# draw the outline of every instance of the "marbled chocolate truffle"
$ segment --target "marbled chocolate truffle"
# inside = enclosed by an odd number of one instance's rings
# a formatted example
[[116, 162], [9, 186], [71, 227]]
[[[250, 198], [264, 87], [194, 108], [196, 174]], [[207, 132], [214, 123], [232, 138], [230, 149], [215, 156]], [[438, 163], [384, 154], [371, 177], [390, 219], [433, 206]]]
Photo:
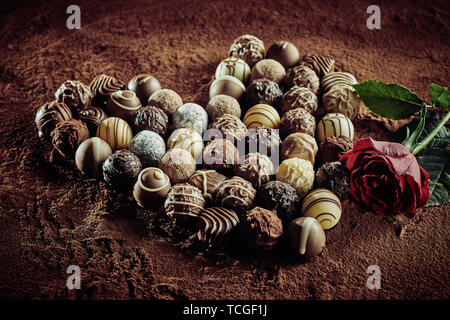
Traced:
[[265, 127], [259, 127], [257, 128], [249, 129], [246, 137], [247, 149], [248, 152], [258, 152], [262, 154], [266, 154], [269, 157], [273, 155], [278, 157], [281, 141], [280, 137], [278, 133], [278, 129], [269, 128]]
[[235, 77], [243, 83], [247, 83], [251, 73], [251, 70], [248, 64], [243, 60], [239, 58], [233, 57], [228, 57], [220, 62], [216, 69], [215, 78], [217, 79], [225, 75], [229, 75]]
[[322, 98], [323, 106], [327, 113], [341, 113], [345, 115], [352, 120], [358, 115], [360, 108], [360, 100], [356, 92], [352, 87], [345, 85], [339, 85], [331, 88]]
[[103, 110], [103, 109], [94, 106], [90, 106], [90, 107], [84, 109], [80, 111], [78, 115], [78, 119], [85, 123], [90, 131], [91, 135], [95, 136], [97, 129], [101, 122], [108, 118], [107, 114]]
[[92, 104], [99, 107], [103, 107], [107, 102], [112, 94], [113, 93], [119, 90], [124, 90], [126, 87], [125, 83], [122, 82], [113, 77], [103, 74], [101, 74], [93, 79], [89, 85], [92, 95]]
[[282, 159], [297, 158], [304, 159], [310, 161], [314, 166], [315, 160], [315, 156], [317, 153], [318, 149], [316, 141], [313, 137], [307, 134], [298, 132], [288, 135], [281, 145], [281, 153]]
[[261, 187], [257, 193], [256, 198], [256, 205], [272, 211], [275, 210], [278, 216], [282, 220], [284, 225], [289, 224], [298, 213], [296, 213], [300, 205], [300, 200], [294, 188], [288, 184], [280, 181], [270, 181]]
[[63, 103], [59, 102], [55, 101], [48, 102], [41, 106], [37, 111], [35, 118], [35, 122], [37, 127], [39, 131], [39, 137], [50, 138], [50, 134], [59, 122], [60, 122], [72, 119], [72, 113], [69, 107]]
[[331, 136], [326, 138], [324, 142], [320, 144], [318, 156], [320, 163], [324, 163], [329, 162], [338, 161], [342, 155], [349, 151], [353, 148], [353, 142], [348, 138], [344, 136], [334, 137], [336, 136]]
[[157, 107], [153, 106], [147, 106], [139, 109], [136, 113], [132, 122], [133, 126], [134, 132], [137, 133], [143, 130], [148, 130], [153, 131], [164, 137], [165, 134], [169, 125], [168, 115], [161, 109]]
[[273, 81], [278, 84], [285, 78], [286, 72], [284, 68], [278, 61], [271, 59], [263, 59], [255, 64], [253, 68], [252, 67], [252, 72], [250, 78], [251, 83], [255, 80], [265, 78]]
[[227, 114], [219, 118], [209, 126], [209, 129], [215, 129], [219, 130], [222, 134], [224, 139], [227, 139], [234, 143], [238, 141], [243, 141], [247, 133], [247, 128], [245, 124], [237, 117]]
[[282, 64], [284, 68], [288, 69], [294, 66], [299, 62], [300, 58], [300, 53], [295, 45], [287, 41], [278, 41], [270, 46], [266, 54], [266, 58], [275, 60]]
[[311, 90], [315, 94], [317, 94], [319, 89], [320, 84], [320, 80], [316, 73], [310, 68], [306, 66], [297, 66], [288, 70], [285, 77], [283, 81], [284, 86], [288, 88], [295, 86], [307, 88]]
[[330, 190], [336, 194], [341, 200], [347, 199], [350, 191], [349, 180], [349, 174], [344, 165], [338, 161], [333, 162], [328, 162], [323, 164], [317, 171], [314, 184], [316, 188], [324, 188]]
[[199, 216], [200, 212], [204, 209], [205, 205], [205, 200], [202, 195], [201, 191], [198, 188], [187, 183], [180, 183], [174, 185], [169, 192], [165, 201], [164, 206], [166, 213], [170, 218], [175, 219], [180, 221], [195, 220]]
[[235, 176], [230, 179], [224, 181], [218, 189], [216, 193], [216, 205], [234, 210], [239, 213], [248, 210], [253, 207], [254, 199], [255, 201], [256, 192], [251, 183], [240, 177]]
[[88, 176], [96, 178], [100, 176], [102, 172], [102, 165], [106, 158], [112, 154], [112, 150], [108, 144], [100, 138], [96, 137], [92, 137], [82, 142], [77, 149], [75, 156], [75, 161], [77, 166], [79, 170]]
[[175, 148], [167, 151], [164, 155], [159, 162], [159, 168], [165, 172], [169, 177], [172, 184], [180, 183], [185, 182], [195, 173], [196, 169], [196, 165], [195, 161], [190, 152], [179, 148]]
[[147, 167], [156, 167], [159, 161], [166, 151], [165, 143], [161, 136], [156, 133], [152, 131], [147, 130], [143, 130], [138, 133], [130, 142], [128, 147], [130, 151], [134, 153], [140, 160], [144, 168]]
[[188, 128], [182, 128], [174, 130], [170, 136], [167, 141], [167, 149], [179, 148], [183, 149], [191, 153], [191, 154], [195, 159], [200, 161], [202, 157], [202, 153], [204, 148], [204, 144], [202, 138], [194, 129]]
[[107, 184], [113, 187], [127, 192], [131, 192], [133, 187], [142, 168], [141, 162], [137, 156], [131, 152], [125, 149], [122, 149], [117, 151], [108, 157], [103, 164], [103, 178]]
[[225, 95], [230, 96], [234, 98], [239, 101], [240, 101], [244, 94], [246, 89], [243, 83], [238, 79], [232, 76], [226, 75], [214, 80], [209, 89], [209, 98], [211, 99], [218, 95]]
[[167, 195], [171, 188], [169, 177], [159, 168], [149, 167], [142, 170], [139, 175], [136, 183], [133, 190], [133, 195], [136, 201], [141, 207], [148, 208], [154, 208], [160, 205], [162, 199], [166, 198]]
[[205, 109], [208, 114], [210, 122], [214, 122], [220, 117], [226, 114], [229, 114], [239, 118], [241, 117], [241, 108], [239, 102], [234, 98], [230, 96], [221, 94], [215, 96], [209, 101], [207, 106]]
[[154, 106], [159, 108], [165, 112], [168, 116], [172, 116], [175, 112], [177, 108], [184, 104], [181, 98], [175, 91], [168, 89], [162, 89], [153, 93], [148, 100], [148, 106]]
[[136, 113], [142, 106], [140, 101], [134, 92], [129, 90], [119, 90], [112, 93], [107, 103], [106, 108], [107, 113], [111, 116], [120, 118], [125, 120], [131, 123]]
[[252, 68], [256, 63], [264, 58], [265, 49], [264, 45], [262, 41], [256, 37], [252, 35], [245, 34], [235, 39], [229, 50], [229, 55], [233, 57], [237, 57], [243, 60]]
[[82, 142], [90, 137], [89, 131], [86, 125], [82, 122], [78, 120], [72, 119], [58, 123], [53, 131], [51, 132], [52, 144], [55, 150], [56, 150], [64, 157], [73, 158], [78, 147]]
[[302, 108], [296, 108], [298, 109], [293, 109], [289, 111], [284, 114], [281, 120], [280, 126], [281, 130], [281, 134], [285, 137], [293, 133], [302, 132], [310, 135], [314, 137], [316, 126], [315, 118], [308, 112]]
[[306, 66], [314, 70], [318, 77], [321, 79], [327, 74], [334, 71], [335, 65], [335, 61], [333, 58], [326, 56], [310, 54], [305, 56], [301, 62], [301, 65]]
[[325, 238], [325, 233], [321, 225], [316, 219], [309, 217], [300, 217], [291, 222], [286, 231], [288, 242], [291, 250], [295, 255], [307, 258], [317, 256], [322, 251], [325, 246], [326, 236]]
[[276, 174], [276, 180], [286, 183], [293, 187], [297, 191], [297, 195], [301, 198], [312, 188], [314, 181], [315, 173], [311, 162], [307, 160], [296, 158], [291, 158], [283, 161], [278, 168]]
[[279, 108], [283, 94], [283, 93], [277, 83], [268, 79], [262, 78], [264, 79], [258, 79], [252, 82], [247, 89], [245, 96], [245, 104], [248, 108], [258, 104], [267, 104], [272, 106], [276, 108]]
[[128, 83], [128, 89], [136, 93], [136, 95], [143, 104], [147, 102], [150, 96], [156, 91], [161, 90], [161, 86], [159, 82], [156, 78], [149, 74], [139, 74], [131, 79]]
[[60, 102], [65, 103], [71, 110], [73, 114], [76, 114], [84, 108], [89, 106], [92, 97], [90, 88], [82, 82], [73, 80], [67, 80], [61, 85], [55, 93], [55, 99]]
[[206, 131], [208, 124], [208, 116], [204, 108], [197, 104], [193, 103], [185, 103], [176, 110], [173, 116], [173, 123], [175, 128], [190, 128], [196, 130], [201, 136]]
[[204, 170], [197, 170], [194, 175], [190, 176], [188, 183], [195, 186], [201, 190], [204, 197], [210, 204], [213, 203], [213, 197], [219, 187], [227, 178], [223, 175], [214, 170], [202, 169]]
[[244, 158], [243, 163], [237, 164], [234, 168], [234, 174], [243, 178], [251, 183], [255, 189], [259, 189], [261, 185], [269, 181], [271, 177], [274, 173], [274, 168], [270, 158], [265, 155], [262, 155], [258, 153], [248, 153]]
[[203, 164], [205, 167], [213, 169], [219, 171], [226, 172], [233, 168], [239, 158], [239, 153], [236, 147], [229, 140], [223, 139], [215, 139], [208, 144], [205, 148], [203, 152]]
[[283, 228], [282, 221], [277, 216], [276, 211], [272, 211], [259, 207], [255, 207], [255, 208], [243, 215], [242, 214], [241, 223], [242, 229], [241, 229], [243, 240], [251, 247], [263, 250], [270, 250], [276, 245], [283, 232]]
[[304, 87], [300, 87], [294, 86], [285, 93], [282, 98], [281, 103], [281, 110], [283, 114], [293, 109], [302, 108], [309, 112], [309, 113], [314, 114], [318, 107], [318, 99], [316, 95], [309, 89]]

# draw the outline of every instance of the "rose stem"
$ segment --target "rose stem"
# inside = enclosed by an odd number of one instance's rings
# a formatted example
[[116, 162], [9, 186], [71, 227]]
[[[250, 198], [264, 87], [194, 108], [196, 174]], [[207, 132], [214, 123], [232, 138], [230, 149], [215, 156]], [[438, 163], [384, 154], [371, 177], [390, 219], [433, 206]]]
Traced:
[[418, 154], [421, 151], [428, 145], [437, 134], [439, 131], [446, 123], [450, 118], [450, 112], [447, 112], [447, 113], [435, 128], [431, 131], [429, 135], [425, 137], [422, 141], [417, 144], [411, 153], [414, 155]]

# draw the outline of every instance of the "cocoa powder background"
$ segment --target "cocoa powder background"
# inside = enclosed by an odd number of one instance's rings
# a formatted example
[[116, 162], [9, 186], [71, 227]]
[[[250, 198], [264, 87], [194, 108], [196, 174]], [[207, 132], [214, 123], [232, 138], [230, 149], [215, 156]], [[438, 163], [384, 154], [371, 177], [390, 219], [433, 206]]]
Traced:
[[[195, 101], [205, 106], [207, 102], [207, 90], [218, 62], [227, 55], [229, 46], [235, 38], [244, 33], [254, 34], [264, 41], [267, 49], [276, 40], [289, 40], [298, 47], [302, 55], [309, 52], [334, 56], [340, 69], [353, 73], [359, 81], [374, 79], [402, 84], [416, 91], [421, 98], [428, 99], [427, 89], [431, 81], [447, 87], [449, 76], [449, 39], [450, 3], [446, 1], [378, 1], [382, 14], [382, 30], [367, 30], [366, 25], [368, 1], [200, 1], [77, 1], [82, 13], [81, 30], [66, 29], [66, 8], [72, 1], [2, 1], [0, 17], [0, 208], [0, 298], [59, 299], [329, 299], [449, 299], [449, 205], [418, 210], [416, 218], [409, 220], [401, 216], [389, 219], [382, 218], [348, 201], [344, 201], [344, 211], [337, 227], [327, 233], [327, 246], [321, 255], [309, 261], [294, 260], [283, 248], [283, 243], [273, 252], [262, 254], [243, 249], [232, 243], [223, 250], [205, 250], [181, 228], [175, 226], [160, 212], [152, 213], [138, 208], [132, 198], [109, 189], [104, 183], [84, 177], [71, 162], [49, 163], [50, 144], [38, 138], [34, 120], [36, 108], [53, 99], [55, 91], [65, 79], [75, 79], [87, 83], [98, 74], [106, 73], [126, 82], [136, 74], [146, 72], [154, 74], [164, 87], [176, 90], [185, 101]], [[358, 137], [372, 136], [377, 139], [393, 139], [388, 130], [397, 127], [399, 123], [385, 122], [365, 112], [355, 122]], [[73, 264], [81, 266], [82, 290], [66, 289], [67, 267]], [[381, 290], [368, 290], [366, 268], [376, 263], [382, 271]]]

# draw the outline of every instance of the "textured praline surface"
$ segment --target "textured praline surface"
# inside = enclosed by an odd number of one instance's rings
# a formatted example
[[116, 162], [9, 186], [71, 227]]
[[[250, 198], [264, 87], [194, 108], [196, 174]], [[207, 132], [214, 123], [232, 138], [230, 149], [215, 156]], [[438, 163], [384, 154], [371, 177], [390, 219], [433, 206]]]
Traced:
[[344, 165], [338, 161], [333, 162], [328, 162], [323, 164], [317, 171], [314, 184], [316, 188], [324, 188], [329, 190], [336, 194], [341, 200], [347, 199], [350, 191], [349, 178], [349, 174]]
[[59, 102], [55, 100], [55, 101], [48, 102], [41, 106], [37, 111], [35, 118], [35, 122], [37, 127], [39, 131], [39, 137], [50, 138], [50, 134], [55, 127], [60, 122], [72, 119], [72, 113], [70, 109], [66, 104]]
[[164, 136], [168, 127], [169, 123], [168, 117], [166, 113], [161, 109], [157, 107], [153, 106], [147, 106], [139, 109], [136, 113], [132, 122], [133, 126], [134, 132], [137, 133], [143, 130], [148, 130], [153, 131], [157, 133], [162, 136]]
[[208, 124], [208, 116], [204, 108], [197, 104], [193, 103], [187, 103], [177, 108], [173, 116], [173, 123], [175, 128], [190, 128], [196, 130], [201, 136], [206, 131]]
[[76, 114], [84, 108], [90, 105], [92, 97], [91, 91], [89, 87], [83, 83], [79, 81], [73, 80], [67, 80], [61, 85], [55, 93], [55, 97], [57, 101], [64, 103], [70, 108], [73, 114]]
[[291, 158], [283, 161], [278, 168], [276, 174], [276, 180], [284, 182], [295, 188], [299, 197], [302, 197], [312, 188], [314, 180], [315, 175], [314, 171], [313, 166], [310, 161], [302, 159], [296, 158]]
[[202, 210], [199, 215], [199, 221], [200, 219], [199, 227], [198, 238], [205, 243], [209, 245], [216, 245], [222, 243], [225, 239], [229, 237], [232, 231], [238, 226], [239, 222], [239, 218], [236, 213], [232, 210], [224, 208], [218, 207], [214, 207], [208, 208]]
[[250, 209], [253, 205], [256, 194], [256, 190], [255, 190], [250, 182], [240, 177], [235, 176], [230, 179], [224, 181], [217, 191], [216, 196], [216, 204], [219, 206], [231, 209], [237, 212], [242, 212]]
[[108, 157], [103, 164], [103, 178], [107, 184], [113, 187], [127, 192], [131, 192], [133, 186], [136, 181], [139, 174], [142, 168], [141, 162], [137, 156], [131, 152], [125, 149], [122, 149], [117, 151]]
[[201, 191], [198, 188], [187, 183], [180, 183], [174, 185], [169, 192], [165, 201], [164, 206], [167, 215], [171, 218], [178, 220], [188, 220], [193, 218], [197, 218], [205, 206], [205, 200], [202, 195]]
[[242, 162], [234, 167], [234, 174], [243, 178], [251, 183], [255, 189], [259, 189], [261, 185], [269, 181], [271, 177], [274, 173], [274, 167], [269, 157], [265, 155], [261, 155], [260, 153], [248, 153], [244, 158]]
[[235, 39], [229, 50], [229, 55], [233, 57], [237, 57], [243, 60], [252, 68], [256, 63], [264, 58], [265, 50], [264, 43], [260, 39], [253, 35], [245, 34]]
[[314, 117], [306, 110], [302, 108], [297, 108], [289, 111], [285, 113], [281, 119], [281, 123], [280, 125], [282, 136], [286, 137], [287, 136], [293, 133], [302, 132], [300, 133], [305, 133], [313, 137], [314, 137], [316, 128], [316, 122]]
[[64, 157], [73, 158], [78, 147], [82, 142], [90, 137], [89, 131], [87, 127], [84, 123], [79, 120], [72, 119], [57, 123], [55, 128], [51, 133], [52, 143], [54, 148]]
[[130, 142], [129, 147], [130, 151], [137, 155], [141, 162], [144, 167], [153, 167], [157, 166], [159, 161], [166, 151], [166, 146], [164, 140], [155, 132], [147, 130], [140, 131]]
[[277, 108], [279, 107], [283, 95], [282, 91], [276, 82], [265, 78], [255, 80], [251, 83], [247, 89], [245, 96], [245, 105], [249, 108], [255, 105], [260, 104], [267, 104]]

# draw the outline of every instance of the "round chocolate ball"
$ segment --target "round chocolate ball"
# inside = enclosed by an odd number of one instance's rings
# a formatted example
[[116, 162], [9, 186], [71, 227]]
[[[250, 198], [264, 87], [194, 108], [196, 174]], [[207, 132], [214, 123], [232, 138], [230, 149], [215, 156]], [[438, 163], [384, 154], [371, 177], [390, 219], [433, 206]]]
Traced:
[[315, 175], [312, 163], [307, 160], [296, 158], [291, 158], [283, 161], [278, 168], [276, 172], [276, 180], [286, 183], [293, 187], [296, 190], [299, 197], [303, 197], [313, 186]]
[[321, 89], [323, 93], [327, 93], [331, 88], [338, 85], [343, 86], [350, 86], [358, 83], [357, 82], [356, 78], [350, 73], [346, 72], [331, 72], [324, 76], [321, 81]]
[[112, 187], [116, 188], [123, 191], [131, 192], [132, 188], [133, 187], [142, 168], [141, 162], [137, 156], [128, 150], [122, 149], [117, 151], [108, 157], [103, 164], [103, 177], [106, 183]]
[[175, 148], [167, 151], [159, 161], [159, 168], [165, 172], [169, 177], [172, 184], [180, 183], [185, 182], [195, 173], [196, 169], [196, 163], [190, 152], [179, 148]]
[[256, 197], [256, 205], [269, 210], [276, 210], [278, 217], [282, 220], [284, 225], [288, 225], [297, 214], [297, 211], [300, 204], [300, 200], [294, 188], [288, 184], [280, 181], [270, 181], [263, 185], [258, 191]]
[[61, 156], [69, 158], [73, 158], [77, 149], [82, 142], [90, 137], [89, 131], [86, 125], [79, 120], [71, 119], [65, 121], [59, 122], [51, 133], [52, 143], [54, 149], [58, 151]]
[[232, 76], [226, 75], [214, 80], [210, 87], [209, 91], [209, 95], [210, 99], [218, 95], [225, 95], [230, 96], [234, 98], [239, 101], [243, 96], [246, 90], [244, 84], [238, 79]]
[[205, 200], [202, 195], [201, 191], [198, 188], [187, 183], [180, 183], [174, 185], [171, 189], [168, 194], [164, 205], [166, 213], [170, 218], [183, 222], [193, 221], [197, 221], [198, 216], [205, 206]]
[[274, 81], [278, 84], [285, 78], [286, 72], [284, 68], [278, 61], [271, 59], [263, 59], [255, 64], [255, 65], [252, 69], [250, 80], [251, 81], [264, 78]]
[[167, 149], [179, 148], [183, 149], [191, 153], [192, 156], [197, 160], [201, 160], [202, 152], [204, 148], [204, 144], [201, 136], [194, 129], [188, 128], [182, 128], [174, 130], [170, 136], [167, 141]]
[[253, 187], [251, 183], [240, 177], [235, 176], [230, 179], [226, 180], [221, 184], [216, 193], [216, 204], [221, 207], [229, 208], [239, 213], [252, 209], [256, 194], [256, 191]]
[[107, 102], [112, 94], [113, 93], [120, 90], [125, 90], [126, 86], [123, 82], [113, 77], [103, 74], [95, 77], [91, 82], [89, 86], [91, 91], [92, 97], [92, 105], [100, 107], [104, 107]]
[[95, 135], [98, 127], [102, 121], [104, 121], [108, 117], [106, 113], [101, 108], [93, 106], [88, 106], [90, 107], [86, 108], [79, 112], [78, 117], [78, 119], [85, 123], [90, 131], [91, 135]]
[[347, 85], [339, 85], [331, 88], [322, 98], [322, 102], [325, 109], [327, 113], [340, 113], [346, 115], [350, 120], [354, 119], [358, 115], [360, 108], [360, 104], [361, 102], [355, 90], [351, 87]]
[[245, 96], [245, 104], [248, 108], [258, 104], [267, 104], [272, 106], [276, 108], [279, 108], [283, 94], [283, 93], [277, 83], [271, 80], [263, 78], [255, 80], [251, 83], [247, 89]]
[[125, 120], [115, 117], [109, 117], [101, 122], [97, 128], [96, 135], [108, 143], [114, 151], [120, 149], [127, 148], [133, 136], [131, 128]]
[[66, 104], [59, 102], [55, 100], [55, 101], [48, 102], [41, 106], [37, 111], [35, 118], [35, 122], [37, 127], [39, 131], [39, 137], [50, 138], [51, 133], [58, 123], [64, 121], [72, 119], [72, 113], [70, 109]]
[[223, 76], [228, 75], [235, 77], [243, 83], [247, 83], [251, 73], [251, 70], [248, 64], [243, 60], [239, 58], [233, 57], [228, 57], [220, 62], [216, 69], [215, 78], [217, 79]]
[[233, 143], [226, 139], [215, 139], [208, 144], [205, 148], [203, 152], [203, 164], [205, 167], [224, 172], [226, 173], [234, 167], [239, 158], [239, 153], [237, 148], [233, 144]]
[[241, 221], [241, 233], [244, 241], [251, 247], [266, 251], [272, 249], [277, 243], [283, 232], [283, 228], [282, 221], [277, 216], [276, 211], [270, 211], [260, 207], [256, 207], [242, 216]]
[[266, 54], [266, 59], [273, 59], [279, 62], [283, 67], [287, 69], [297, 65], [300, 59], [300, 53], [295, 45], [287, 41], [278, 41], [270, 46]]
[[318, 94], [320, 84], [320, 80], [317, 74], [310, 68], [306, 66], [297, 66], [288, 70], [284, 79], [283, 83], [286, 88], [290, 88], [294, 86], [302, 87], [310, 89], [314, 94]]
[[97, 137], [92, 137], [82, 142], [78, 148], [75, 155], [75, 161], [77, 166], [79, 170], [88, 176], [96, 178], [102, 175], [102, 165], [105, 160], [112, 154], [112, 149], [106, 142], [101, 139]]
[[[234, 143], [239, 141], [243, 141], [247, 133], [247, 128], [245, 124], [237, 117], [227, 114], [219, 118], [214, 122], [210, 124], [209, 129], [214, 129], [219, 130], [222, 134], [222, 138], [227, 139]], [[217, 132], [211, 132], [216, 136]]]
[[347, 199], [350, 191], [349, 177], [349, 173], [344, 165], [338, 161], [333, 162], [328, 162], [323, 164], [317, 171], [314, 184], [316, 188], [324, 188], [330, 190], [338, 196], [341, 200]]
[[353, 148], [353, 142], [348, 138], [344, 136], [340, 136], [336, 137], [335, 136], [331, 136], [326, 138], [324, 142], [320, 144], [318, 153], [318, 157], [321, 163], [331, 162], [338, 161], [340, 158], [342, 156]]
[[241, 58], [243, 60], [252, 68], [256, 63], [264, 58], [265, 49], [264, 44], [260, 39], [253, 35], [245, 34], [235, 39], [229, 50], [229, 55], [233, 57]]
[[165, 199], [171, 188], [169, 177], [161, 170], [157, 168], [149, 167], [144, 169], [140, 172], [136, 183], [133, 190], [133, 195], [136, 201], [141, 207], [148, 208], [153, 208], [159, 206], [161, 200]]
[[55, 98], [56, 100], [65, 104], [70, 108], [73, 114], [77, 114], [81, 110], [89, 105], [92, 97], [90, 88], [82, 82], [73, 80], [67, 80], [61, 85], [55, 93]]
[[196, 130], [201, 136], [206, 131], [208, 124], [208, 116], [204, 108], [197, 104], [193, 103], [185, 103], [176, 110], [173, 116], [173, 123], [175, 128], [190, 128]]
[[139, 109], [136, 113], [132, 122], [133, 126], [134, 132], [137, 133], [143, 130], [148, 130], [153, 131], [157, 133], [162, 136], [164, 136], [166, 132], [169, 125], [168, 115], [161, 109], [157, 107], [153, 106], [147, 106]]
[[152, 106], [157, 107], [164, 111], [168, 116], [172, 116], [175, 112], [177, 108], [184, 104], [181, 98], [175, 91], [168, 89], [162, 89], [153, 93], [148, 100], [148, 106]]
[[281, 145], [281, 153], [282, 159], [297, 158], [304, 159], [310, 161], [314, 165], [315, 161], [315, 157], [318, 150], [317, 144], [315, 139], [311, 136], [307, 134], [298, 132], [291, 134], [285, 139]]
[[248, 152], [258, 152], [266, 155], [270, 157], [273, 155], [278, 158], [279, 153], [279, 149], [281, 142], [281, 140], [277, 129], [270, 128], [264, 127], [255, 128], [249, 129], [246, 138], [246, 145]]
[[321, 79], [326, 75], [329, 73], [334, 71], [335, 67], [335, 61], [332, 57], [311, 54], [307, 54], [302, 60], [300, 64], [301, 65], [306, 66], [314, 70], [318, 77]]
[[236, 99], [232, 97], [227, 95], [220, 94], [215, 96], [209, 101], [207, 106], [204, 110], [208, 113], [210, 122], [214, 122], [220, 117], [226, 114], [229, 114], [239, 118], [241, 117], [241, 108], [239, 103]]
[[142, 106], [140, 101], [134, 92], [129, 90], [120, 90], [111, 94], [110, 98], [107, 104], [106, 109], [107, 113], [111, 116], [121, 118], [128, 121], [134, 118], [135, 114]]
[[234, 175], [239, 176], [252, 183], [253, 187], [258, 190], [261, 186], [263, 184], [269, 181], [271, 177], [274, 173], [274, 167], [269, 157], [258, 153], [248, 153], [244, 158], [243, 163], [237, 164], [234, 168]]
[[198, 239], [202, 241], [206, 244], [210, 246], [216, 245], [221, 243], [228, 239], [239, 223], [239, 218], [236, 213], [232, 210], [224, 208], [216, 207], [211, 208], [207, 208], [202, 210], [199, 215], [199, 226]]
[[188, 183], [200, 189], [205, 199], [211, 204], [213, 203], [213, 197], [219, 187], [227, 178], [223, 175], [214, 170], [202, 169], [204, 170], [197, 170], [195, 174], [190, 177]]
[[297, 108], [289, 111], [284, 114], [281, 120], [280, 127], [282, 136], [285, 137], [293, 133], [302, 132], [314, 137], [316, 126], [315, 118], [308, 112], [302, 108]]
[[343, 136], [347, 137], [351, 141], [353, 141], [354, 135], [354, 127], [352, 121], [348, 117], [343, 114], [339, 113], [329, 113], [324, 116], [317, 124], [317, 138], [320, 143], [324, 143], [328, 137], [332, 137]]
[[307, 258], [317, 256], [322, 251], [325, 246], [325, 239], [326, 241], [325, 233], [320, 223], [316, 219], [309, 217], [302, 217], [296, 219], [290, 223], [286, 231], [287, 237], [291, 251], [295, 254]]
[[161, 86], [159, 82], [156, 78], [149, 74], [139, 74], [131, 79], [128, 83], [128, 90], [135, 92], [137, 96], [142, 103], [146, 103], [151, 95], [155, 92], [161, 89]]
[[143, 130], [138, 133], [130, 142], [129, 146], [129, 150], [135, 154], [140, 160], [144, 168], [145, 167], [153, 167], [157, 166], [159, 161], [166, 151], [166, 146], [164, 141], [162, 137], [156, 133], [152, 131], [147, 130]]
[[303, 200], [301, 210], [303, 217], [311, 217], [316, 219], [320, 223], [324, 230], [329, 230], [335, 226], [338, 222], [341, 216], [342, 211], [342, 207], [339, 198], [332, 192], [326, 189], [321, 188], [310, 191]]
[[280, 123], [280, 117], [276, 109], [270, 105], [264, 104], [259, 104], [250, 108], [246, 113], [243, 120], [244, 124], [246, 125], [248, 129], [263, 127], [273, 128], [275, 129], [279, 127]]
[[298, 108], [302, 108], [309, 112], [309, 113], [314, 114], [318, 107], [318, 98], [310, 89], [294, 86], [285, 93], [282, 98], [281, 103], [281, 110], [283, 114], [290, 110]]

